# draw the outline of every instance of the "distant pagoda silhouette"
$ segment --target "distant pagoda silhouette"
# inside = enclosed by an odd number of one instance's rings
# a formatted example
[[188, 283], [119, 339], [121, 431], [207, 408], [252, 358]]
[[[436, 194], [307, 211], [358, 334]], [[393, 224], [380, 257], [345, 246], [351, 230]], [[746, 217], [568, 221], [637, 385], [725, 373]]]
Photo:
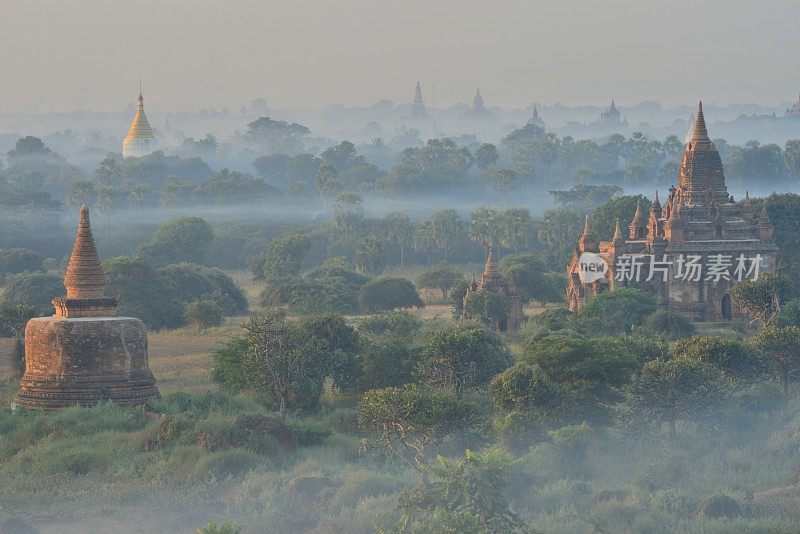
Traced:
[[28, 322], [25, 333], [25, 370], [15, 402], [20, 406], [37, 409], [55, 409], [71, 405], [89, 405], [108, 400], [124, 405], [137, 405], [159, 396], [155, 381], [148, 364], [146, 327], [138, 318], [116, 317], [117, 299], [105, 296], [107, 283], [92, 235], [88, 210], [84, 205], [80, 211], [79, 226], [64, 280], [67, 296], [53, 299], [55, 314], [50, 317], [35, 318]]

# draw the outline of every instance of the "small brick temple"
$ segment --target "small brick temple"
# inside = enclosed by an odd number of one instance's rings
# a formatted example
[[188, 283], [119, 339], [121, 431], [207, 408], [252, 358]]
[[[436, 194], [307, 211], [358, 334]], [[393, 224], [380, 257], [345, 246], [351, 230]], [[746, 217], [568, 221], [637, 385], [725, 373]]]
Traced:
[[67, 296], [54, 299], [55, 315], [35, 318], [28, 322], [25, 332], [25, 369], [15, 401], [18, 406], [34, 409], [56, 409], [71, 405], [89, 405], [108, 400], [123, 405], [140, 405], [159, 395], [153, 375], [148, 366], [147, 328], [138, 318], [116, 317], [117, 300], [106, 296], [107, 283], [92, 235], [88, 210], [84, 205], [80, 211], [80, 219], [75, 243], [71, 253], [64, 281]]

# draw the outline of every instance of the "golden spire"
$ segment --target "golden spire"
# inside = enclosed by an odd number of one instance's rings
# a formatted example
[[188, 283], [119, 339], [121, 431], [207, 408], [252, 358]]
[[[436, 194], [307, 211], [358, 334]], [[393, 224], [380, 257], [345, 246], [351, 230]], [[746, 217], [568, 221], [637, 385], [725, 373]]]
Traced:
[[103, 298], [106, 287], [106, 280], [94, 242], [91, 229], [88, 209], [85, 205], [80, 208], [80, 218], [75, 243], [71, 253], [64, 281], [68, 299], [98, 299]]
[[622, 239], [619, 218], [616, 218], [615, 229], [612, 241], [617, 241]]
[[140, 84], [140, 91], [137, 100], [137, 110], [132, 122], [125, 140], [127, 142], [134, 139], [154, 138], [154, 134], [145, 114], [143, 102], [143, 98]]

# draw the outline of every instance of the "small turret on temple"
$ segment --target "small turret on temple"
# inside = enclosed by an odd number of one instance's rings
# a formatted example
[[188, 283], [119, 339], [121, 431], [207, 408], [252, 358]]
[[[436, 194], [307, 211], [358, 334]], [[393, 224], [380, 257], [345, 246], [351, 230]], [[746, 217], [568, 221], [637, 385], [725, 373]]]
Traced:
[[25, 369], [15, 401], [18, 406], [35, 409], [55, 409], [71, 405], [89, 405], [104, 401], [112, 401], [124, 405], [140, 405], [159, 395], [148, 363], [146, 327], [138, 318], [116, 317], [117, 299], [105, 296], [107, 283], [92, 235], [88, 210], [85, 206], [81, 208], [77, 233], [64, 280], [66, 296], [53, 299], [54, 316], [35, 318], [29, 321], [25, 330]]

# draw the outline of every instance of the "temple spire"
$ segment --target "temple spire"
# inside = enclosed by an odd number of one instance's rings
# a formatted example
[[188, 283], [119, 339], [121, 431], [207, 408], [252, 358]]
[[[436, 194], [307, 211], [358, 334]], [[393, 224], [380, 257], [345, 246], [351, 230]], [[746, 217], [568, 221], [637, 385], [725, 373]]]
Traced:
[[483, 276], [483, 280], [491, 279], [498, 273], [498, 269], [496, 263], [494, 259], [493, 250], [493, 246], [490, 246], [487, 258], [484, 269]]
[[695, 121], [695, 123], [692, 135], [692, 142], [703, 141], [710, 141], [707, 129], [703, 111], [702, 101], [699, 101], [698, 105], [698, 109]]
[[84, 205], [80, 210], [80, 218], [75, 243], [71, 253], [64, 281], [68, 299], [98, 299], [103, 298], [106, 287], [106, 280], [93, 238], [90, 223], [88, 208]]
[[415, 92], [414, 101], [413, 103], [417, 105], [423, 105], [424, 102], [423, 99], [420, 82], [418, 81], [416, 85]]
[[637, 200], [636, 210], [631, 223], [633, 225], [638, 224], [636, 223], [641, 223], [643, 219], [643, 217], [641, 209], [641, 202], [640, 200], [641, 199]]
[[615, 228], [614, 233], [612, 240], [613, 241], [618, 241], [622, 239], [622, 237], [619, 218], [616, 218]]

